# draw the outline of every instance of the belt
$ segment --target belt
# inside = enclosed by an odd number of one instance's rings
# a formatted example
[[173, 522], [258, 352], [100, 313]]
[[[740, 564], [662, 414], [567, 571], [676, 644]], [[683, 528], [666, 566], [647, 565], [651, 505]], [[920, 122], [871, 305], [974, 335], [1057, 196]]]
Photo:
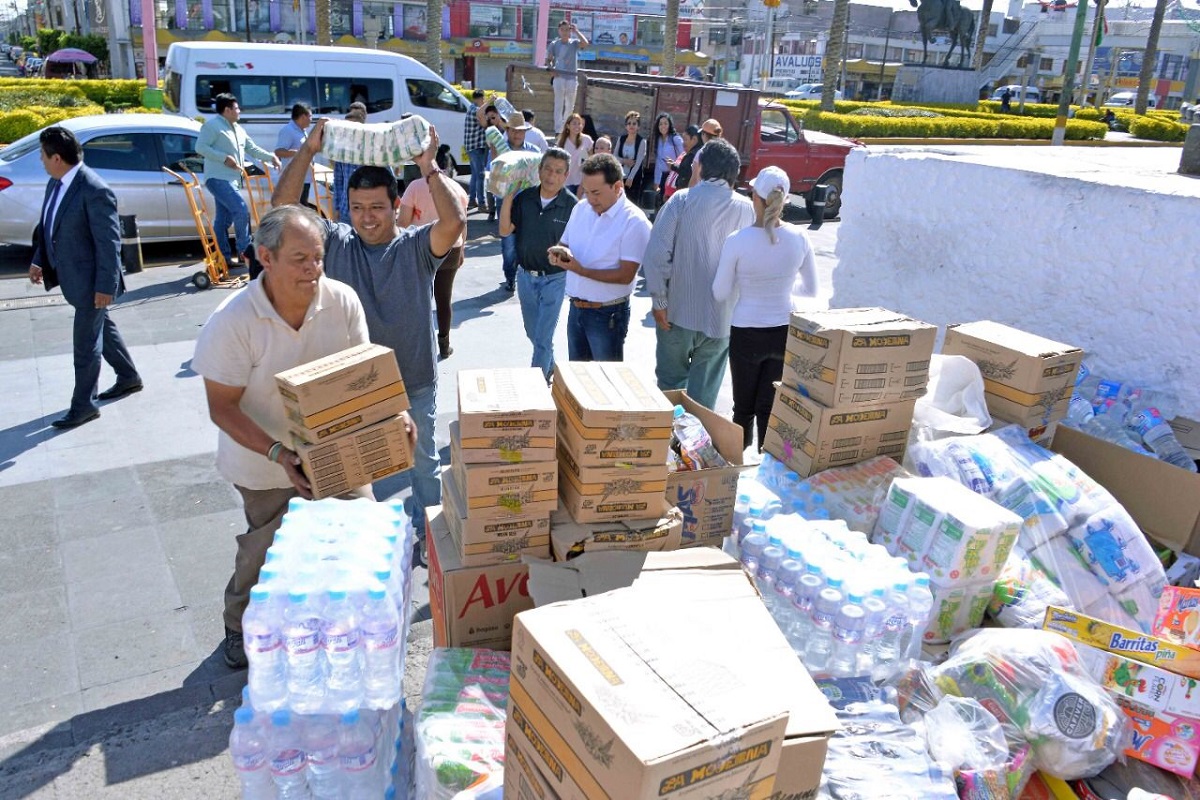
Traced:
[[560, 274], [566, 271], [562, 269], [548, 270], [539, 270], [529, 269], [522, 266], [521, 269], [533, 276], [539, 277], [543, 277]]
[[569, 298], [573, 307], [584, 309], [593, 309], [618, 305], [627, 303], [629, 299], [628, 296], [614, 300], [600, 302], [598, 301], [590, 301], [577, 298]]

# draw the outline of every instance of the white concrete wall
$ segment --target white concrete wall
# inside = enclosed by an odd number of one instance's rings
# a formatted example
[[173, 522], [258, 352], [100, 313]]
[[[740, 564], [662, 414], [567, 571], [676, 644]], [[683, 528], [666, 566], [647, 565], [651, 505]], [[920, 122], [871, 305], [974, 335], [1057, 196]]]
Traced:
[[1087, 349], [1101, 373], [1169, 389], [1180, 399], [1178, 412], [1200, 417], [1200, 180], [1176, 175], [1181, 151], [1175, 148], [1010, 147], [871, 148], [848, 158], [832, 300], [832, 307], [881, 305], [939, 325], [989, 318]]

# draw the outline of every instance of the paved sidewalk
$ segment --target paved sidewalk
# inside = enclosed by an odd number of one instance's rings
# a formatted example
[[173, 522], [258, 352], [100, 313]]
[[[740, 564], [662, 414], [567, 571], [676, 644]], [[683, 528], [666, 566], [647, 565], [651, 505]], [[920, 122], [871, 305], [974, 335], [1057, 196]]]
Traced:
[[[216, 430], [207, 417], [201, 380], [189, 367], [199, 327], [229, 290], [196, 291], [188, 282], [195, 266], [156, 267], [126, 278], [129, 289], [112, 310], [147, 386], [143, 392], [102, 405], [101, 419], [63, 433], [49, 426], [66, 408], [72, 387], [71, 312], [57, 291], [50, 294], [20, 278], [0, 281], [0, 471], [0, 640], [0, 798], [148, 798], [237, 797], [236, 782], [224, 751], [246, 673], [229, 671], [220, 659], [222, 593], [233, 561], [235, 535], [245, 529], [237, 494], [214, 469]], [[499, 248], [490, 225], [472, 216], [467, 261], [456, 278], [454, 356], [441, 364], [437, 441], [448, 463], [448, 422], [456, 416], [456, 374], [458, 369], [529, 364], [530, 346], [523, 333], [518, 300], [502, 290]], [[652, 354], [654, 336], [648, 295], [638, 292], [627, 346], [631, 354]], [[430, 623], [418, 621], [413, 630], [405, 693], [418, 694], [430, 643]], [[831, 223], [813, 236], [828, 297], [837, 225]], [[409, 488], [401, 476], [375, 484], [378, 497], [402, 496]], [[426, 575], [415, 573], [417, 619], [428, 619]], [[731, 404], [727, 379], [718, 410], [728, 413]], [[564, 325], [560, 325], [556, 353], [566, 356]], [[652, 377], [653, 357], [634, 362]], [[107, 366], [102, 370], [101, 389], [113, 382]]]

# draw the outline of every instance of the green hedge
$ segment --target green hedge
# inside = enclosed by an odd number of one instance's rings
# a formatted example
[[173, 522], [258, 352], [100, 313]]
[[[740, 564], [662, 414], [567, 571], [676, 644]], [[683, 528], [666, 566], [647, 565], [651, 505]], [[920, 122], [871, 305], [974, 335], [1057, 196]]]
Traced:
[[[964, 116], [922, 117], [894, 117], [868, 116], [844, 113], [826, 113], [814, 108], [801, 114], [805, 128], [853, 138], [986, 138], [1051, 140], [1055, 120], [1005, 115], [991, 115], [985, 118]], [[1103, 123], [1074, 119], [1067, 122], [1066, 138], [1074, 140], [1102, 139], [1108, 128]]]
[[1173, 121], [1149, 116], [1140, 116], [1134, 115], [1128, 127], [1129, 132], [1136, 138], [1170, 142], [1184, 141], [1190, 126]]
[[45, 103], [48, 98], [64, 94], [80, 94], [90, 102], [105, 108], [141, 105], [140, 96], [144, 81], [134, 79], [124, 80], [69, 80], [26, 78], [0, 78], [0, 98], [14, 90], [39, 93]]
[[0, 113], [0, 142], [11, 143], [46, 126], [55, 124], [72, 117], [104, 113], [102, 108], [92, 105], [77, 106], [70, 108], [34, 105], [23, 109]]

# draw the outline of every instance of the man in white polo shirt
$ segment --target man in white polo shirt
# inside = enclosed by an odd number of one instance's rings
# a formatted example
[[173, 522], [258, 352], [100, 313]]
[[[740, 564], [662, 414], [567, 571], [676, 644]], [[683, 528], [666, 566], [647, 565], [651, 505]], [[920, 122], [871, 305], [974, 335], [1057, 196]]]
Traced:
[[621, 361], [630, 318], [629, 298], [650, 236], [651, 225], [642, 211], [625, 196], [622, 166], [612, 154], [598, 154], [588, 158], [582, 165], [581, 201], [573, 210], [559, 244], [549, 249], [550, 264], [568, 270], [565, 289], [570, 303], [568, 318], [568, 354], [571, 361]]

